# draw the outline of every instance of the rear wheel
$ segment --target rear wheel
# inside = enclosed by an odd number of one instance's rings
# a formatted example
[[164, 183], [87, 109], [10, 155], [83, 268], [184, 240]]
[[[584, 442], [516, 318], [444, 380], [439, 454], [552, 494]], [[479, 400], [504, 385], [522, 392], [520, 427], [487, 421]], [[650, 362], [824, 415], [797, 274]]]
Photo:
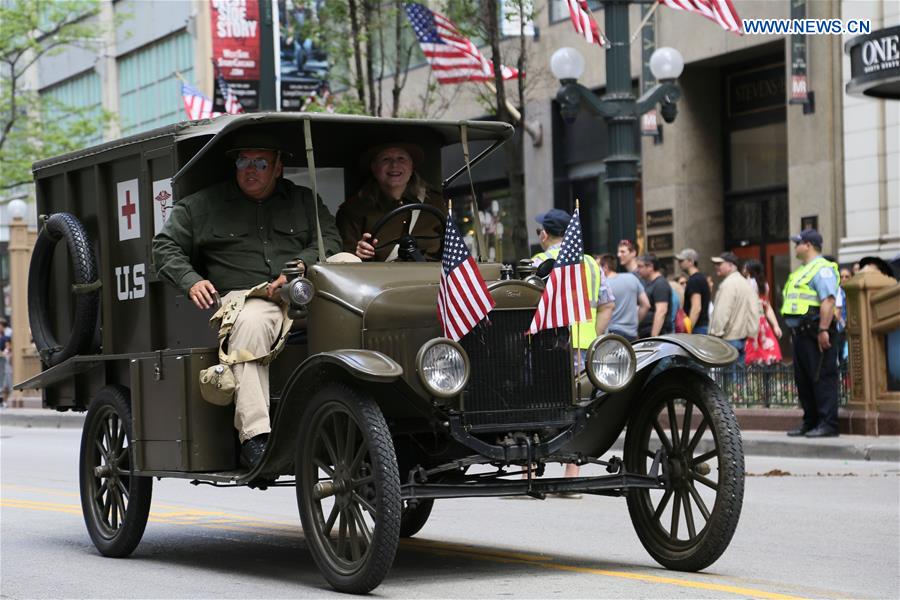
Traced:
[[394, 448], [390, 433], [378, 405], [367, 395], [347, 385], [331, 383], [315, 394], [301, 421], [298, 446], [295, 460], [297, 497], [304, 533], [315, 562], [329, 583], [338, 591], [353, 593], [367, 593], [379, 585], [392, 565], [399, 541], [401, 512], [400, 484]]
[[101, 554], [111, 557], [122, 557], [130, 555], [141, 540], [147, 522], [152, 494], [152, 478], [134, 476], [134, 454], [132, 444], [132, 419], [129, 394], [126, 388], [119, 386], [109, 386], [101, 389], [91, 403], [84, 423], [79, 464], [81, 502], [86, 525], [91, 539]]
[[744, 485], [744, 459], [740, 431], [733, 411], [719, 388], [710, 380], [698, 374], [679, 370], [651, 382], [648, 395], [628, 426], [625, 449], [625, 465], [629, 472], [647, 474], [658, 451], [662, 448], [662, 468], [669, 481], [664, 490], [631, 489], [628, 493], [627, 502], [633, 525], [643, 545], [653, 558], [665, 567], [676, 570], [697, 571], [715, 562], [728, 546], [736, 528], [741, 511]]

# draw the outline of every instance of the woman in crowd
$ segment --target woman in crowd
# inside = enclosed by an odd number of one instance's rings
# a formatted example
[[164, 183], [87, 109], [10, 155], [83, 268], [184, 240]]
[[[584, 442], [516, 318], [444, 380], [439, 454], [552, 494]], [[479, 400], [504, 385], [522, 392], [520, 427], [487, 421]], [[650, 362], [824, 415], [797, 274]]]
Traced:
[[782, 358], [781, 350], [778, 341], [782, 337], [782, 332], [769, 299], [769, 287], [766, 280], [762, 263], [757, 260], [748, 260], [745, 266], [748, 276], [755, 285], [761, 305], [762, 312], [758, 334], [755, 338], [747, 338], [745, 346], [745, 360], [747, 364], [770, 364], [781, 362]]

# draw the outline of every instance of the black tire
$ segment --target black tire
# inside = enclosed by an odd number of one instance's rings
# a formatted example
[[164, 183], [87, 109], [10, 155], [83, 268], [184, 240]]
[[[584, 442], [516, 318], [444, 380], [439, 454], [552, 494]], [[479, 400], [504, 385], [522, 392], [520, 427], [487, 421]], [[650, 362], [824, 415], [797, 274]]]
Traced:
[[132, 417], [128, 390], [120, 386], [108, 386], [101, 389], [91, 403], [84, 423], [79, 464], [81, 501], [85, 522], [92, 541], [102, 555], [110, 557], [124, 557], [130, 555], [141, 540], [147, 521], [152, 497], [152, 478], [134, 475], [134, 450], [132, 446]]
[[401, 515], [400, 534], [400, 538], [408, 538], [413, 536], [420, 531], [427, 521], [431, 513], [434, 503], [434, 499], [419, 499], [415, 507], [411, 507], [408, 502], [404, 504]]
[[95, 257], [84, 227], [76, 217], [68, 213], [55, 213], [49, 217], [40, 232], [35, 244], [29, 269], [28, 288], [29, 321], [34, 342], [42, 361], [48, 366], [54, 366], [75, 355], [95, 353], [98, 327], [99, 301], [99, 289], [80, 289], [74, 296], [74, 311], [72, 315], [72, 329], [64, 345], [59, 343], [51, 327], [50, 290], [52, 259], [58, 242], [64, 238], [70, 259], [74, 285], [85, 286], [96, 283], [98, 279]]
[[651, 381], [642, 404], [629, 422], [625, 444], [625, 466], [629, 472], [647, 474], [656, 451], [663, 447], [666, 457], [661, 466], [670, 479], [665, 490], [632, 489], [628, 492], [627, 503], [634, 528], [645, 549], [658, 562], [669, 569], [698, 572], [717, 560], [729, 545], [739, 521], [744, 489], [744, 458], [741, 436], [735, 415], [720, 388], [707, 378], [690, 371], [678, 370]]
[[301, 421], [295, 462], [297, 499], [305, 537], [315, 562], [328, 582], [338, 591], [358, 594], [367, 593], [379, 585], [391, 568], [399, 541], [401, 507], [400, 483], [393, 442], [380, 408], [368, 395], [347, 385], [332, 383], [319, 390], [313, 397]]

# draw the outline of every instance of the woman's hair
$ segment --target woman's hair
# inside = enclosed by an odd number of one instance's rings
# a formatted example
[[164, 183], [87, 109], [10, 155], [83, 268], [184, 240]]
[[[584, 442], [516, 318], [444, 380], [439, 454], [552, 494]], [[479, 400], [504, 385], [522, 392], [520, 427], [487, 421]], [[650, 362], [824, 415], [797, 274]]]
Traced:
[[[428, 194], [428, 188], [423, 178], [414, 170], [409, 180], [403, 195], [410, 198], [414, 198], [419, 202], [425, 202]], [[370, 177], [366, 183], [360, 189], [358, 195], [359, 199], [369, 202], [373, 205], [377, 205], [379, 196], [379, 186], [375, 179]]]
[[744, 264], [750, 278], [755, 280], [760, 296], [766, 293], [767, 282], [765, 276], [763, 264], [759, 260], [751, 259]]

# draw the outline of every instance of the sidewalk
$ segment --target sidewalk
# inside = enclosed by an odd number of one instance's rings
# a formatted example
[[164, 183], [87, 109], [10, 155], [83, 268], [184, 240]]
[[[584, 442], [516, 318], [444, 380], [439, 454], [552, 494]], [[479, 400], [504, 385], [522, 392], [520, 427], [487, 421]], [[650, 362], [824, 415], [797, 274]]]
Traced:
[[[803, 438], [788, 438], [783, 431], [767, 431], [745, 430], [742, 434], [745, 454], [761, 456], [785, 456], [797, 458], [813, 458], [847, 460], [863, 460], [900, 462], [900, 436], [877, 436], [843, 435], [837, 438], [829, 438], [814, 440]], [[0, 428], [14, 427], [71, 428], [81, 429], [84, 419], [84, 413], [69, 412], [58, 412], [44, 409], [24, 408], [2, 408], [0, 412]], [[614, 450], [621, 451], [624, 435], [613, 446]]]

